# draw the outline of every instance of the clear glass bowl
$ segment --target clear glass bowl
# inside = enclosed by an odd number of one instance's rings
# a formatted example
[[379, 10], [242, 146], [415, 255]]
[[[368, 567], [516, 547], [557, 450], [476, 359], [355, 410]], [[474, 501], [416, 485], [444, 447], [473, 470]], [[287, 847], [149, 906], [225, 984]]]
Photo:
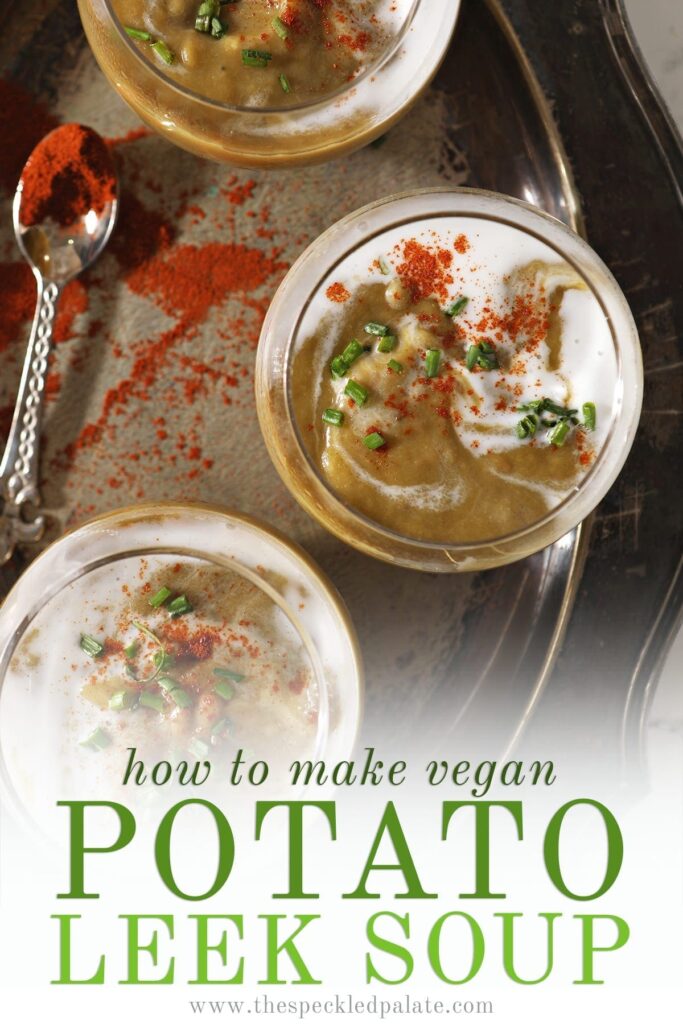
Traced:
[[[344, 605], [329, 580], [303, 551], [270, 528], [241, 515], [204, 505], [159, 503], [128, 508], [102, 515], [60, 538], [29, 566], [0, 607], [0, 792], [4, 804], [40, 826], [49, 819], [57, 799], [64, 799], [75, 780], [80, 799], [120, 795], [120, 776], [125, 765], [127, 741], [119, 737], [117, 714], [92, 706], [79, 695], [83, 657], [77, 646], [86, 608], [99, 608], [93, 596], [111, 592], [141, 559], [177, 559], [231, 570], [261, 590], [288, 620], [287, 634], [295, 638], [315, 685], [317, 718], [306, 721], [307, 757], [330, 759], [330, 763], [351, 756], [360, 722], [363, 689], [361, 661], [355, 632]], [[156, 727], [145, 713], [135, 712], [133, 730], [168, 744], [169, 723]], [[114, 737], [111, 747], [96, 755], [82, 748], [81, 739], [101, 725]], [[50, 640], [50, 624], [56, 618], [60, 632]], [[67, 669], [68, 686], [58, 681]]]
[[246, 167], [302, 165], [323, 162], [366, 145], [388, 130], [425, 90], [445, 56], [457, 18], [461, 0], [416, 0], [408, 6], [402, 26], [379, 60], [345, 88], [320, 101], [278, 109], [258, 109], [232, 106], [202, 97], [169, 76], [128, 37], [113, 11], [111, 0], [77, 0], [82, 22], [93, 53], [109, 82], [141, 119], [170, 141], [201, 156]]
[[[294, 264], [276, 294], [266, 318], [258, 349], [256, 375], [257, 407], [263, 436], [276, 468], [291, 493], [310, 514], [339, 538], [364, 552], [385, 561], [430, 572], [478, 571], [516, 561], [558, 540], [586, 517], [600, 502], [620, 472], [632, 444], [640, 414], [643, 378], [639, 338], [629, 307], [612, 274], [592, 249], [564, 224], [524, 202], [480, 190], [453, 188], [415, 191], [383, 199], [344, 218], [319, 237]], [[613, 346], [617, 377], [611, 406], [612, 416], [609, 430], [596, 459], [571, 493], [540, 519], [512, 534], [464, 543], [424, 541], [395, 533], [359, 512], [337, 496], [306, 450], [294, 412], [291, 391], [291, 358], [309, 306], [345, 258], [379, 235], [396, 228], [410, 235], [412, 226], [435, 217], [482, 219], [515, 227], [542, 242], [578, 271], [591, 290], [603, 312]]]

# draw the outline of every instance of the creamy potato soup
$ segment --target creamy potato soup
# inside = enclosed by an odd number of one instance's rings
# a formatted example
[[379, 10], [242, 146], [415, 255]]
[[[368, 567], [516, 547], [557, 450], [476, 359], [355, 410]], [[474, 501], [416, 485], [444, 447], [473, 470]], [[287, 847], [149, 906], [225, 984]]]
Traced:
[[85, 759], [108, 751], [120, 763], [122, 751], [135, 745], [150, 757], [205, 758], [226, 762], [240, 749], [275, 763], [312, 752], [317, 737], [318, 687], [308, 653], [288, 616], [259, 586], [235, 571], [192, 558], [156, 554], [121, 559], [89, 573], [44, 607], [14, 654], [9, 675], [30, 680], [38, 691], [48, 688], [60, 696], [61, 720], [53, 725]]
[[157, 61], [172, 78], [203, 96], [237, 106], [262, 108], [283, 107], [322, 99], [349, 85], [381, 56], [405, 16], [405, 4], [378, 0], [241, 0], [230, 3], [213, 0], [113, 0], [113, 7], [121, 23], [139, 48]]
[[422, 541], [457, 543], [501, 538], [536, 523], [574, 491], [594, 463], [609, 432], [618, 378], [617, 358], [609, 324], [599, 301], [580, 273], [544, 241], [511, 225], [479, 217], [453, 216], [421, 221], [380, 234], [348, 255], [322, 283], [299, 324], [291, 354], [290, 395], [299, 435], [311, 461], [337, 497], [367, 518], [400, 535]]

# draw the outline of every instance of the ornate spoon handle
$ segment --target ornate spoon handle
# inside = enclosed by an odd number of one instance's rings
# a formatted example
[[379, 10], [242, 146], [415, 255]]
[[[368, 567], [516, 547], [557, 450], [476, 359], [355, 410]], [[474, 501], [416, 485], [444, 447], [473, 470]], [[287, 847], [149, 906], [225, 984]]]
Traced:
[[60, 289], [54, 282], [46, 282], [38, 277], [38, 292], [36, 312], [33, 322], [12, 423], [0, 468], [0, 495], [3, 501], [0, 519], [0, 565], [9, 559], [18, 543], [38, 540], [44, 529], [45, 521], [43, 516], [30, 517], [28, 508], [40, 505], [38, 482], [40, 436], [49, 355], [51, 350], [54, 320]]

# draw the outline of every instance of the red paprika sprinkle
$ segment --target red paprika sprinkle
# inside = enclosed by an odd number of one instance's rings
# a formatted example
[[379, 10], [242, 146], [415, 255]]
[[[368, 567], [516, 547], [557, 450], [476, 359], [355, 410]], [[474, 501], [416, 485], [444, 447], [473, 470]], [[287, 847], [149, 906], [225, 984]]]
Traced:
[[116, 197], [116, 180], [111, 155], [106, 145], [93, 130], [77, 124], [67, 124], [49, 133], [38, 145], [31, 155], [22, 174], [23, 191], [19, 217], [25, 226], [36, 225], [49, 218], [65, 227], [70, 226], [91, 210], [101, 214], [107, 204]]
[[326, 292], [327, 298], [331, 301], [338, 303], [345, 303], [350, 297], [350, 293], [341, 282], [336, 282], [329, 286]]

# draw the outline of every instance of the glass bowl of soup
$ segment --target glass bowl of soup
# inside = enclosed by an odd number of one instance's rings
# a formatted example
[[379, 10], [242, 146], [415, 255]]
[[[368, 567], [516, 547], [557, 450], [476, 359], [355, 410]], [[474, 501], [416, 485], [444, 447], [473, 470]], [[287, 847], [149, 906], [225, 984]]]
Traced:
[[113, 87], [147, 124], [175, 143], [203, 157], [249, 167], [298, 165], [324, 161], [365, 145], [387, 131], [424, 91], [445, 56], [460, 7], [458, 0], [244, 0], [230, 5], [211, 0], [78, 0], [82, 21], [95, 58]]
[[117, 794], [131, 748], [146, 765], [211, 762], [217, 777], [225, 781], [234, 758], [240, 754], [245, 772], [254, 761], [267, 763], [272, 782], [282, 781], [292, 761], [350, 756], [361, 716], [362, 672], [355, 633], [343, 603], [327, 578], [304, 552], [269, 527], [232, 512], [190, 504], [155, 504], [116, 511], [97, 518], [59, 539], [30, 565], [0, 607], [0, 778], [5, 799], [38, 822], [48, 819], [57, 801], [75, 790], [80, 800]]
[[638, 334], [626, 300], [608, 269], [588, 244], [563, 224], [531, 206], [504, 196], [467, 189], [438, 189], [392, 196], [354, 213], [326, 231], [298, 260], [277, 292], [264, 324], [257, 359], [257, 401], [262, 432], [275, 465], [296, 500], [334, 534], [370, 555], [405, 566], [440, 572], [484, 569], [522, 558], [561, 538], [592, 511], [612, 485], [631, 449], [642, 401], [642, 367]]

